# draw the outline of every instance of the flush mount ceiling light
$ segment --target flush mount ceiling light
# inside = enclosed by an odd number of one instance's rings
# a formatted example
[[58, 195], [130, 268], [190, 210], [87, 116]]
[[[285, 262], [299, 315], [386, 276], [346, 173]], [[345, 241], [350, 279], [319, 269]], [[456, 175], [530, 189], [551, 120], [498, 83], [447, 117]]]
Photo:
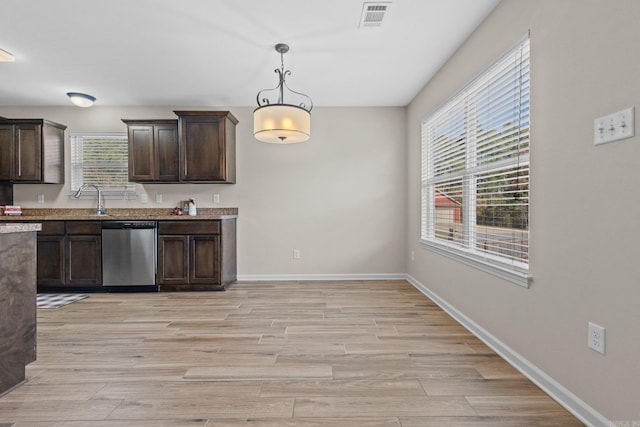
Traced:
[[82, 93], [74, 92], [68, 92], [67, 95], [70, 99], [73, 104], [80, 107], [90, 107], [96, 100], [96, 98], [90, 95]]
[[[258, 108], [254, 109], [254, 137], [261, 142], [284, 144], [303, 142], [310, 138], [310, 129], [311, 119], [310, 112], [313, 106], [311, 98], [304, 94], [291, 90], [285, 83], [286, 76], [291, 74], [290, 70], [284, 70], [283, 55], [289, 51], [289, 46], [283, 43], [275, 44], [275, 50], [281, 55], [281, 68], [273, 70], [279, 75], [279, 83], [275, 88], [261, 90], [257, 95]], [[299, 99], [296, 103], [285, 102], [284, 94], [286, 88], [288, 96]]]
[[2, 49], [0, 49], [0, 62], [15, 62], [15, 57], [10, 53]]

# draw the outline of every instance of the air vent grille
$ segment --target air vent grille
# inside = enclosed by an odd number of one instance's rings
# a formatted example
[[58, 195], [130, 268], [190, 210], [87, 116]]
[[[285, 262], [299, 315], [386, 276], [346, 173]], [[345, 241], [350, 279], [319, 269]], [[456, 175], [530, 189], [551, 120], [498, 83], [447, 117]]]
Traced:
[[392, 2], [365, 2], [363, 4], [362, 13], [360, 21], [359, 28], [372, 27], [380, 27], [382, 24], [388, 12]]

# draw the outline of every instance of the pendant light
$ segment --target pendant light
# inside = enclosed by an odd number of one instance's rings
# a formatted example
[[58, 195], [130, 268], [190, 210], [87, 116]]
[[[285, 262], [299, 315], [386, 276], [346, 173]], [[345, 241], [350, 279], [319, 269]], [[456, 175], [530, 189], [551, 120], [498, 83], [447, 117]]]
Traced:
[[[311, 98], [304, 94], [291, 90], [285, 83], [286, 76], [291, 74], [291, 70], [284, 70], [283, 55], [289, 51], [289, 46], [283, 43], [275, 44], [275, 50], [281, 55], [281, 68], [273, 70], [280, 76], [278, 86], [272, 89], [261, 90], [257, 95], [257, 102], [258, 106], [254, 111], [254, 137], [261, 142], [284, 144], [303, 142], [310, 138], [311, 117], [310, 112], [313, 106]], [[285, 88], [289, 97], [298, 98], [297, 104], [285, 100]]]

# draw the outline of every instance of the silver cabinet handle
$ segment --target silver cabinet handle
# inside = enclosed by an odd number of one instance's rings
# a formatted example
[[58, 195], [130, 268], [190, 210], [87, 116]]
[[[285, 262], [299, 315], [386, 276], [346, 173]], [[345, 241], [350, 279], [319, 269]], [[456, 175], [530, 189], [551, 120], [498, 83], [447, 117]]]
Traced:
[[18, 177], [20, 177], [22, 176], [21, 169], [21, 141], [18, 137], [18, 145], [17, 149], [18, 153], [18, 160], [17, 158], [18, 164]]

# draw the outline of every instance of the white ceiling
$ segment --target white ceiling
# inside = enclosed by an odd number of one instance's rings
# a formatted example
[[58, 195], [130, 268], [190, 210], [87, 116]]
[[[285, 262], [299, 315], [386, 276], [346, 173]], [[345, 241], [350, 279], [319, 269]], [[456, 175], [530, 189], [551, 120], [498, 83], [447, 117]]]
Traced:
[[393, 0], [381, 27], [358, 29], [363, 0], [3, 0], [0, 4], [0, 47], [16, 55], [15, 63], [0, 63], [0, 106], [45, 106], [70, 105], [65, 93], [71, 91], [89, 93], [98, 99], [96, 105], [139, 106], [143, 105], [180, 106], [253, 106], [259, 90], [276, 86], [278, 76], [272, 71], [280, 66], [280, 58], [273, 46], [279, 42], [286, 42], [292, 49], [284, 56], [285, 66], [293, 72], [286, 80], [290, 88], [310, 95], [316, 106], [405, 106], [499, 2], [495, 0]]

